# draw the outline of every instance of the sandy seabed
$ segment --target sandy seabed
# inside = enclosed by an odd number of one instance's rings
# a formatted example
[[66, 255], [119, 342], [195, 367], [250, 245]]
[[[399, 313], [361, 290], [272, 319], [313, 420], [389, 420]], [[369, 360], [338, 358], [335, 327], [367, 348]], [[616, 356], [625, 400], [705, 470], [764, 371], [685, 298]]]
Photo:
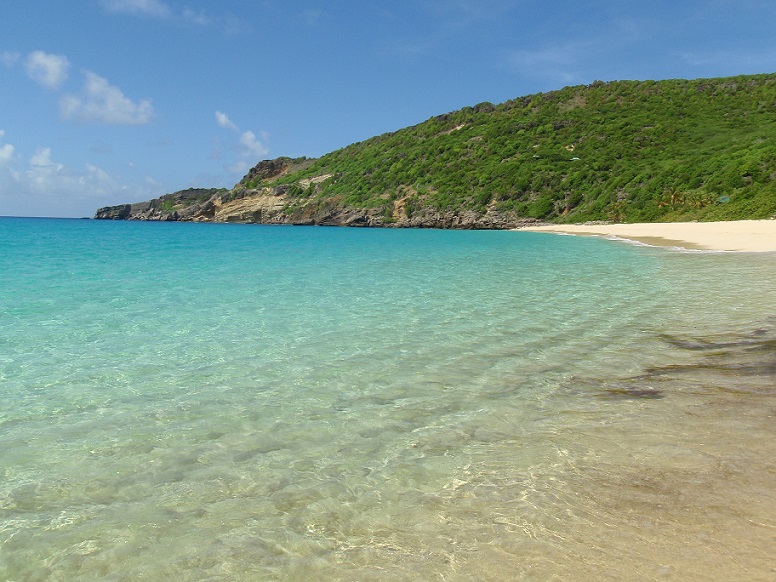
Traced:
[[519, 230], [535, 232], [545, 232], [580, 235], [595, 235], [625, 239], [656, 246], [676, 247], [693, 250], [756, 252], [776, 252], [776, 220], [745, 220], [741, 221], [664, 223], [543, 225], [522, 228]]

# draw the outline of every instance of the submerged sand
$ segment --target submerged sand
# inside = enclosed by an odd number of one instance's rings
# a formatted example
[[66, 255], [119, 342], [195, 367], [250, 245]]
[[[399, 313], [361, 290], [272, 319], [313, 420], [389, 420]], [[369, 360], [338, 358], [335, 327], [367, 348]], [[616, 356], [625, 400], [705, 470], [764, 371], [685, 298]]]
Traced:
[[665, 223], [613, 224], [589, 224], [545, 225], [520, 228], [525, 231], [558, 233], [580, 235], [594, 235], [620, 238], [657, 246], [676, 247], [695, 250], [758, 252], [776, 252], [776, 220], [745, 220], [743, 221]]

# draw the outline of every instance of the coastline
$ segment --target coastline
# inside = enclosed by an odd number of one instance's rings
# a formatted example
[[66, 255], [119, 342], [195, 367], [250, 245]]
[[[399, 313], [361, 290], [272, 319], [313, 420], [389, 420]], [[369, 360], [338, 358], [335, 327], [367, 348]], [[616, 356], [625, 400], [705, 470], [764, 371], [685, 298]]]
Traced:
[[743, 220], [741, 221], [706, 222], [649, 223], [619, 224], [577, 224], [532, 226], [520, 228], [515, 230], [561, 234], [603, 236], [633, 241], [653, 246], [678, 248], [693, 250], [745, 252], [776, 252], [776, 220]]

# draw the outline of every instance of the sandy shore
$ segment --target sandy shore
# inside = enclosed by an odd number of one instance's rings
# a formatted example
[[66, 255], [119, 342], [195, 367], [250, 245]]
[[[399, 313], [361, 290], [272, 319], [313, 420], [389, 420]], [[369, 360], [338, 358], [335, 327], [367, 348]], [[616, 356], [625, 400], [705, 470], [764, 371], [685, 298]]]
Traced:
[[761, 252], [776, 252], [776, 220], [747, 220], [743, 221], [672, 223], [615, 224], [603, 225], [593, 224], [549, 225], [520, 228], [524, 231], [559, 233], [579, 235], [595, 235], [630, 240], [656, 246], [676, 247], [694, 250]]

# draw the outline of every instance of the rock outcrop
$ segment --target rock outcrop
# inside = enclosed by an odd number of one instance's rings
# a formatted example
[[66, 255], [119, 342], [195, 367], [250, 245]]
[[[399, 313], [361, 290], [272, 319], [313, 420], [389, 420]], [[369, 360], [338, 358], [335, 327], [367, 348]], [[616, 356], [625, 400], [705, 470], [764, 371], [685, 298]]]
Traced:
[[255, 165], [243, 178], [236, 187], [247, 187], [251, 184], [261, 183], [262, 181], [275, 179], [291, 171], [297, 171], [309, 166], [316, 160], [309, 158], [300, 158], [296, 159], [287, 157], [281, 157], [271, 160], [264, 160]]
[[300, 196], [300, 192], [314, 193], [317, 186], [334, 177], [329, 174], [307, 178], [291, 184], [265, 185], [288, 173], [310, 165], [315, 160], [279, 158], [260, 162], [232, 189], [189, 189], [176, 192], [149, 201], [101, 208], [96, 211], [95, 219], [120, 220], [180, 221], [368, 227], [463, 229], [508, 229], [535, 222], [513, 213], [499, 212], [491, 208], [484, 211], [469, 210], [447, 211], [438, 209], [418, 198], [415, 191], [409, 190], [414, 199], [410, 205], [407, 198], [391, 201], [387, 199], [382, 207], [358, 208], [332, 197], [319, 198], [312, 195]]
[[215, 207], [214, 200], [229, 190], [223, 189], [187, 189], [170, 194], [148, 201], [100, 208], [96, 211], [95, 219], [126, 220], [177, 221], [211, 221], [215, 214]]

